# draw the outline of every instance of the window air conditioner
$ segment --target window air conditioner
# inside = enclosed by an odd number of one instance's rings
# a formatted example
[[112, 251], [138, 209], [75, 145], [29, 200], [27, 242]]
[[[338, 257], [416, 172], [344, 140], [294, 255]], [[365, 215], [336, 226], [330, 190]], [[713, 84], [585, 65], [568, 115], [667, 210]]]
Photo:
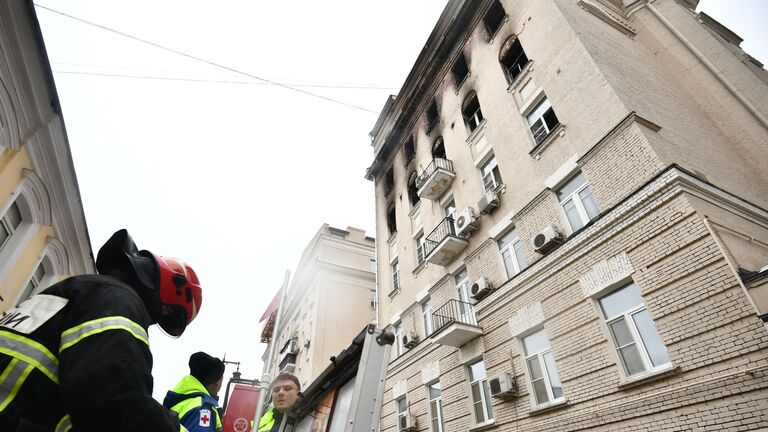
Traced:
[[468, 206], [463, 210], [455, 215], [455, 226], [457, 235], [467, 237], [478, 227], [477, 220], [475, 216], [474, 209]]
[[484, 277], [482, 277], [473, 282], [470, 288], [470, 293], [472, 298], [479, 301], [493, 291], [493, 288], [487, 281]]
[[539, 253], [544, 254], [563, 243], [563, 238], [555, 226], [550, 225], [536, 235], [533, 241], [535, 251]]
[[499, 206], [500, 199], [496, 191], [492, 190], [487, 190], [484, 195], [478, 202], [478, 209], [480, 213], [485, 214], [489, 214], [495, 209]]
[[283, 368], [281, 371], [282, 372], [294, 373], [296, 367], [295, 363], [287, 363]]
[[399, 418], [399, 430], [402, 432], [406, 432], [413, 431], [417, 430], [416, 423], [416, 418], [409, 413], [405, 415], [400, 417]]
[[408, 331], [408, 333], [402, 337], [403, 344], [406, 348], [410, 349], [416, 346], [418, 342], [418, 335], [413, 331]]
[[516, 380], [508, 373], [502, 373], [489, 379], [489, 385], [491, 392], [491, 396], [505, 400], [517, 396], [518, 392]]

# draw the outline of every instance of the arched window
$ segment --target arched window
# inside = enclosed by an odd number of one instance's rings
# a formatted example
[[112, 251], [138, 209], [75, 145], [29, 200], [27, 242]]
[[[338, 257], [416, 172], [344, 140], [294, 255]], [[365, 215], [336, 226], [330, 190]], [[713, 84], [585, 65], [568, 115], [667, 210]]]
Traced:
[[413, 138], [410, 138], [404, 145], [404, 150], [405, 162], [406, 164], [412, 160], [414, 158], [415, 154], [415, 144]]
[[471, 92], [465, 99], [464, 103], [462, 105], [462, 114], [469, 133], [474, 132], [482, 122], [484, 118], [482, 113], [477, 95], [475, 92]]
[[522, 72], [529, 61], [525, 52], [524, 51], [519, 39], [515, 34], [506, 40], [501, 49], [499, 59], [502, 68], [509, 83], [512, 83], [520, 74]]
[[433, 144], [432, 149], [432, 155], [434, 159], [439, 159], [437, 158], [447, 159], [444, 145], [444, 141], [442, 137], [438, 137]]
[[390, 234], [394, 234], [397, 230], [396, 217], [396, 210], [395, 203], [393, 202], [388, 206], [387, 213], [387, 226]]
[[19, 149], [21, 143], [18, 122], [16, 116], [16, 110], [13, 105], [11, 97], [5, 86], [0, 83], [0, 154], [2, 154], [5, 148], [15, 149]]
[[416, 172], [412, 172], [409, 177], [407, 190], [410, 203], [412, 207], [419, 203], [420, 199], [418, 193], [418, 189], [416, 185], [416, 181], [418, 176]]

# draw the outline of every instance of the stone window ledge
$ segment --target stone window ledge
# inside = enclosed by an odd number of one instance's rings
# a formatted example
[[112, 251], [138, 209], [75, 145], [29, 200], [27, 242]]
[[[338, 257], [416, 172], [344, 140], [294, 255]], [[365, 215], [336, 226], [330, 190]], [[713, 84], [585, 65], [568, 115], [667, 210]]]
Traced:
[[541, 153], [553, 142], [559, 137], [565, 136], [565, 126], [561, 122], [555, 129], [551, 131], [547, 137], [540, 143], [535, 146], [529, 153], [533, 157], [537, 159], [539, 158]]
[[537, 407], [529, 411], [529, 415], [533, 416], [544, 413], [554, 410], [563, 408], [568, 406], [568, 399], [563, 399], [563, 400], [542, 406]]
[[667, 368], [663, 369], [639, 376], [627, 379], [622, 382], [617, 387], [622, 390], [627, 389], [671, 376], [681, 372], [681, 367], [672, 367], [671, 365]]
[[496, 427], [495, 420], [491, 420], [491, 421], [483, 423], [478, 424], [471, 427], [470, 426], [469, 432], [478, 432], [490, 429]]

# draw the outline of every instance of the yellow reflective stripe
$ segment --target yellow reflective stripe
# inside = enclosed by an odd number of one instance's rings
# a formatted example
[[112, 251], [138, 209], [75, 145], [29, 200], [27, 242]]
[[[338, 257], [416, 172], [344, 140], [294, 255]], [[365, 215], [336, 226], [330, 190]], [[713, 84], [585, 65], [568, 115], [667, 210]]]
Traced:
[[3, 381], [0, 384], [0, 397], [3, 401], [0, 401], [0, 411], [4, 410], [14, 399], [23, 383], [34, 368], [33, 366], [24, 362], [13, 358], [0, 378]]
[[189, 432], [187, 428], [186, 428], [182, 425], [180, 423], [180, 432]]
[[60, 353], [84, 339], [90, 336], [111, 330], [125, 330], [137, 339], [149, 345], [147, 332], [141, 326], [130, 320], [124, 317], [118, 316], [111, 316], [92, 320], [71, 328], [63, 332], [61, 338]]
[[66, 432], [71, 430], [73, 426], [72, 425], [71, 420], [69, 415], [68, 414], [64, 416], [61, 419], [58, 423], [54, 431], [55, 432]]
[[31, 339], [5, 331], [0, 330], [0, 353], [16, 358], [38, 369], [55, 383], [59, 384], [58, 375], [58, 359], [43, 345]]

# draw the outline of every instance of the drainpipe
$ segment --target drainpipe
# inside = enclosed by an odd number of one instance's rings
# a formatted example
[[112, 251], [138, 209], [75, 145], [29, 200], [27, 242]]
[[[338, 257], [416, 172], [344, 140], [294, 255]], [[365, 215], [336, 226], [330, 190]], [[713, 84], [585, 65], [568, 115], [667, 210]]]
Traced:
[[284, 281], [282, 287], [282, 292], [280, 301], [276, 315], [273, 331], [273, 335], [268, 346], [268, 355], [263, 370], [262, 378], [259, 386], [260, 390], [259, 395], [259, 400], [255, 412], [253, 429], [257, 431], [259, 422], [264, 412], [264, 408], [268, 392], [271, 385], [272, 378], [270, 372], [272, 368], [274, 349], [277, 342], [281, 321], [281, 317], [287, 295], [289, 279], [290, 279], [290, 270], [286, 270]]
[[768, 120], [736, 87], [732, 85], [717, 67], [710, 61], [678, 30], [674, 27], [672, 23], [663, 16], [655, 7], [652, 3], [648, 3], [647, 7], [652, 13], [669, 31], [675, 35], [686, 48], [723, 84], [742, 104], [767, 130], [768, 128]]

